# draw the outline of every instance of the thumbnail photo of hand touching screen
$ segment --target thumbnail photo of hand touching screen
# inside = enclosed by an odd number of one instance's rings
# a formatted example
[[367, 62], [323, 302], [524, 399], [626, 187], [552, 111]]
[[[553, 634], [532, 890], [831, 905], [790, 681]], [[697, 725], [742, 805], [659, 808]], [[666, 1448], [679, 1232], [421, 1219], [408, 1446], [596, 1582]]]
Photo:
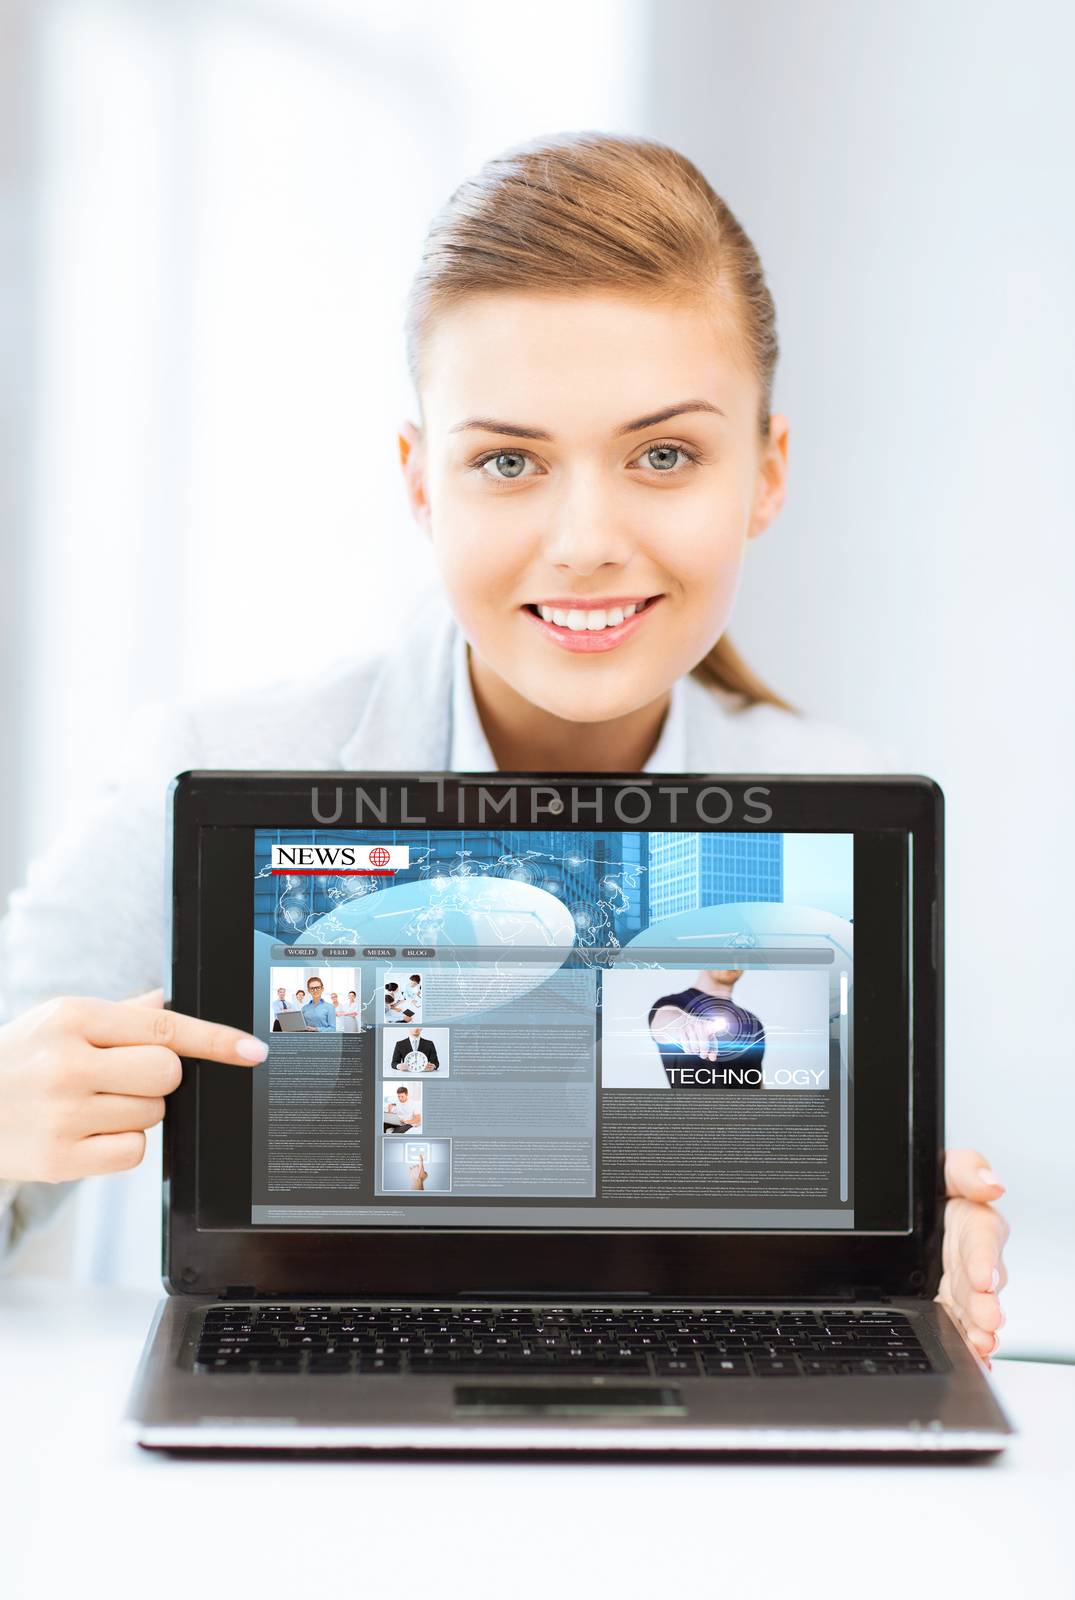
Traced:
[[693, 983], [685, 989], [659, 997], [649, 1011], [650, 1033], [666, 1068], [729, 1058], [738, 1066], [760, 1067], [766, 1050], [763, 1022], [753, 1013], [733, 1000], [734, 987], [742, 976], [741, 968], [698, 971]]

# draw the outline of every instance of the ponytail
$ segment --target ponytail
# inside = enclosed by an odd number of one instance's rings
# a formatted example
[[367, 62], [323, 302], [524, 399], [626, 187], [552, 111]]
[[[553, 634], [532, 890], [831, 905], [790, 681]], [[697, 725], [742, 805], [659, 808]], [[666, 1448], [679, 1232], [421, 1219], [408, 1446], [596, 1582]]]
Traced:
[[726, 635], [722, 636], [694, 669], [695, 675], [708, 686], [722, 689], [742, 696], [747, 704], [769, 704], [798, 715], [798, 709], [770, 689], [745, 662]]

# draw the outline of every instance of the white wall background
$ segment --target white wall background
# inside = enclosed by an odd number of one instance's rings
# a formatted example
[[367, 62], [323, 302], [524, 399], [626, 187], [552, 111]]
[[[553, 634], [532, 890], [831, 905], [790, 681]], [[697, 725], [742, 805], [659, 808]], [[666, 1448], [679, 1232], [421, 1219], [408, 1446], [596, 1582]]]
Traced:
[[[501, 146], [546, 130], [589, 126], [651, 133], [686, 150], [730, 203], [759, 247], [778, 303], [783, 349], [775, 403], [792, 417], [791, 497], [777, 525], [752, 549], [734, 634], [754, 665], [800, 705], [888, 742], [945, 786], [949, 803], [949, 1136], [983, 1147], [1010, 1187], [1013, 1323], [1048, 1314], [1070, 1273], [1069, 1134], [1075, 1111], [1067, 917], [1072, 898], [1073, 534], [1066, 479], [1073, 415], [1075, 237], [1069, 200], [1075, 15], [1056, 0], [1014, 6], [971, 0], [631, 0], [389, 7], [349, 0], [9, 0], [4, 32], [5, 246], [14, 261], [0, 415], [13, 417], [5, 613], [25, 630], [20, 703], [2, 713], [23, 780], [0, 797], [10, 849], [0, 863], [0, 892], [110, 765], [129, 711], [144, 698], [275, 675], [297, 646], [274, 622], [271, 575], [310, 540], [364, 646], [387, 630], [375, 595], [399, 563], [425, 560], [404, 505], [394, 447], [397, 419], [410, 411], [399, 327], [404, 292], [429, 215], [464, 174]], [[151, 1280], [158, 1269], [153, 1162], [136, 1175], [85, 1187], [73, 1259], [80, 1273]], [[1070, 1350], [1075, 1316], [1049, 1315]]]
[[[588, 126], [628, 132], [640, 115], [642, 0], [546, 0], [505, 11], [487, 0], [393, 6], [361, 0], [10, 0], [0, 10], [2, 249], [13, 270], [10, 312], [0, 324], [0, 415], [13, 423], [2, 461], [4, 585], [0, 585], [0, 662], [10, 669], [0, 711], [14, 784], [0, 785], [0, 899], [112, 766], [133, 709], [148, 699], [276, 678], [299, 651], [308, 664], [319, 633], [366, 651], [389, 639], [391, 615], [379, 596], [428, 559], [405, 503], [395, 442], [399, 420], [414, 415], [403, 350], [403, 301], [431, 215], [463, 177], [504, 146], [544, 132]], [[152, 1135], [148, 1160], [132, 1175], [87, 1183], [58, 1226], [22, 1252], [19, 1271], [56, 1270], [103, 1281], [159, 1282], [159, 1135]], [[332, 597], [312, 603], [312, 626], [295, 636], [277, 621], [273, 573], [292, 574], [304, 548], [328, 579]]]
[[[765, 0], [664, 0], [652, 35], [649, 131], [690, 153], [738, 216], [759, 249], [777, 305], [783, 350], [774, 404], [791, 418], [790, 498], [778, 522], [751, 550], [733, 635], [762, 675], [795, 703], [889, 741], [912, 769], [933, 775], [947, 792], [948, 1128], [950, 1142], [979, 1145], [1007, 1183], [1013, 1273], [1035, 1287], [1039, 1313], [1055, 1306], [1054, 1337], [1073, 1351], [1071, 1126], [1075, 1123], [1075, 988], [1070, 971], [1075, 799], [1075, 532], [1070, 481], [1075, 415], [1075, 218], [1069, 202], [1075, 123], [1070, 81], [1075, 11], [1040, 0], [1019, 7], [990, 0]], [[1029, 1335], [1029, 1302], [1012, 1289], [1011, 1337]]]
[[[35, 168], [26, 199], [33, 218], [37, 338], [31, 365], [33, 459], [29, 493], [31, 650], [26, 679], [33, 725], [25, 787], [30, 850], [49, 840], [59, 817], [107, 769], [124, 734], [124, 711], [149, 697], [261, 681], [334, 630], [374, 647], [387, 633], [387, 610], [376, 600], [400, 568], [422, 567], [426, 552], [405, 506], [394, 438], [401, 417], [413, 414], [401, 332], [404, 298], [429, 218], [468, 171], [509, 142], [585, 121], [622, 130], [636, 119], [638, 4], [550, 2], [504, 29], [502, 12], [488, 3], [391, 7], [361, 0], [41, 0], [26, 38], [34, 85]], [[301, 547], [332, 580], [333, 600], [314, 606], [314, 626], [297, 637], [276, 618], [273, 575], [292, 572]]]

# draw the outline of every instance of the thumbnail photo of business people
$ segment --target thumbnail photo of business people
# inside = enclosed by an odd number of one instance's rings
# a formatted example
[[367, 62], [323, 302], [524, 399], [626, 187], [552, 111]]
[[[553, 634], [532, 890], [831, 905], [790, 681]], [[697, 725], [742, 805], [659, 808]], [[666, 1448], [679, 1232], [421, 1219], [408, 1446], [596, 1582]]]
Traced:
[[397, 972], [390, 969], [385, 974], [383, 989], [383, 1022], [390, 1024], [401, 1024], [409, 1025], [422, 1022], [422, 974], [418, 972]]
[[276, 1033], [358, 1033], [361, 1029], [360, 980], [358, 967], [334, 964], [301, 966], [291, 965], [270, 968], [270, 1029]]
[[445, 1027], [425, 1029], [418, 1023], [405, 1027], [385, 1027], [382, 1031], [382, 1077], [387, 1078], [410, 1077], [427, 1074], [434, 1074], [443, 1079], [449, 1076], [449, 1029]]

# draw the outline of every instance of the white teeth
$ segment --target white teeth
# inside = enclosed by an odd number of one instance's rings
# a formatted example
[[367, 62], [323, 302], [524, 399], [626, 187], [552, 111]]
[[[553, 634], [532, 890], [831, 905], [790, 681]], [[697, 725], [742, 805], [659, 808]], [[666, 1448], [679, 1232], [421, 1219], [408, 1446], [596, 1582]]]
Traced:
[[536, 608], [544, 621], [576, 631], [599, 631], [618, 625], [641, 610], [644, 603], [631, 603], [626, 605], [599, 609], [584, 610], [580, 608], [563, 609], [539, 603]]

